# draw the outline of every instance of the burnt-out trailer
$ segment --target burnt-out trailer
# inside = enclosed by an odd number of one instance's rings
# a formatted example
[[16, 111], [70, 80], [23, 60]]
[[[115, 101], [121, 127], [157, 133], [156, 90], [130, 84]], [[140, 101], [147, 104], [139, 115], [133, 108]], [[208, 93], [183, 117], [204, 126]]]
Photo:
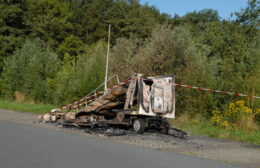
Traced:
[[41, 117], [42, 119], [46, 118], [51, 121], [69, 125], [98, 127], [101, 126], [124, 125], [128, 127], [132, 127], [135, 132], [142, 133], [147, 129], [155, 129], [167, 133], [171, 127], [167, 120], [175, 118], [175, 92], [174, 79], [173, 75], [149, 77], [146, 77], [141, 74], [134, 74], [129, 81], [112, 89], [101, 96], [96, 98], [96, 100], [75, 112], [59, 113], [61, 112], [54, 112]]
[[145, 128], [149, 127], [158, 128], [167, 131], [168, 122], [167, 124], [166, 119], [171, 119], [175, 118], [175, 88], [173, 84], [175, 78], [171, 75], [165, 76], [145, 77], [141, 74], [137, 74], [133, 76], [128, 88], [126, 95], [126, 99], [123, 111], [121, 111], [122, 115], [124, 112], [126, 117], [133, 127], [134, 131], [140, 133], [144, 132]]

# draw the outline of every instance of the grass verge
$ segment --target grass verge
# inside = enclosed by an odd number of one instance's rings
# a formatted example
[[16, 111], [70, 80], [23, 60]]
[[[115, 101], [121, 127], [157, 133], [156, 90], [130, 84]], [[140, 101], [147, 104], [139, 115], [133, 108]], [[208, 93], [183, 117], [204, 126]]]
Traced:
[[192, 121], [189, 119], [184, 120], [181, 116], [179, 120], [178, 117], [176, 120], [172, 121], [172, 124], [181, 129], [188, 131], [188, 133], [196, 135], [201, 135], [210, 137], [215, 138], [228, 139], [242, 142], [246, 142], [254, 144], [260, 144], [260, 129], [248, 130], [240, 128], [221, 128], [217, 126], [213, 125], [212, 121], [206, 120], [194, 120]]
[[15, 110], [25, 112], [29, 112], [37, 114], [43, 114], [48, 112], [55, 108], [53, 105], [41, 104], [33, 104], [19, 103], [6, 100], [2, 99], [0, 99], [0, 108], [12, 110]]

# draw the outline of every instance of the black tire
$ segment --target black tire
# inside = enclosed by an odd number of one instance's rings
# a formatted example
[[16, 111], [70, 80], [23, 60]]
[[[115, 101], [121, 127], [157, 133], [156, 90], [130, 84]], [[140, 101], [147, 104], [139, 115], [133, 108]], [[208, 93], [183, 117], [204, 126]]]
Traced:
[[146, 127], [146, 123], [144, 119], [138, 118], [140, 119], [135, 119], [133, 123], [133, 129], [135, 132], [140, 134], [144, 133]]

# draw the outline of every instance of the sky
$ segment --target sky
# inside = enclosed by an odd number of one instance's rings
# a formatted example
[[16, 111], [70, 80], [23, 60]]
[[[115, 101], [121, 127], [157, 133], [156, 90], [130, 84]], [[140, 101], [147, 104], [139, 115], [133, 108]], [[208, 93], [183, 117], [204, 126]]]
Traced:
[[198, 11], [204, 9], [214, 9], [218, 11], [220, 16], [224, 19], [228, 19], [231, 18], [230, 15], [233, 12], [239, 11], [247, 6], [247, 0], [140, 0], [141, 4], [149, 3], [147, 5], [154, 6], [162, 12], [160, 13], [166, 13], [172, 16], [174, 16], [175, 13], [181, 16], [185, 15], [188, 12]]

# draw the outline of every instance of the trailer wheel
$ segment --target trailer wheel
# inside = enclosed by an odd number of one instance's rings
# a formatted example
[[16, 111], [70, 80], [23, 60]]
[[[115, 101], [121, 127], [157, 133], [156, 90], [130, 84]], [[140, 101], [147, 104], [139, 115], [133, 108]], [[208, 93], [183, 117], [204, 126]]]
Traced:
[[145, 130], [146, 124], [144, 119], [138, 118], [140, 119], [135, 119], [133, 123], [133, 128], [135, 132], [142, 134]]

